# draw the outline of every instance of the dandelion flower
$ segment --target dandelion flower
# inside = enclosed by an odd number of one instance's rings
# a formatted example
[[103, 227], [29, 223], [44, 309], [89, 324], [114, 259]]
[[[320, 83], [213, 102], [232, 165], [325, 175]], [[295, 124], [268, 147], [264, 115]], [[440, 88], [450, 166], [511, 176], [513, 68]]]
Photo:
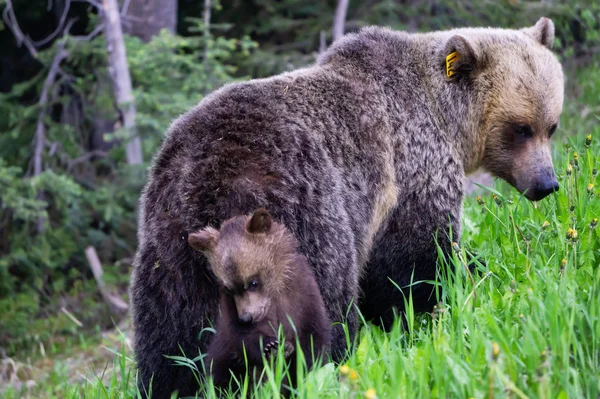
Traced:
[[342, 365], [340, 368], [340, 374], [343, 376], [347, 376], [349, 374], [350, 370], [349, 366], [347, 365]]
[[542, 225], [542, 229], [544, 230], [550, 226], [550, 223], [546, 220], [545, 220]]
[[493, 342], [492, 347], [492, 356], [493, 360], [497, 360], [500, 354], [500, 347], [497, 342]]
[[566, 170], [566, 174], [571, 176], [573, 169], [570, 163], [567, 166]]

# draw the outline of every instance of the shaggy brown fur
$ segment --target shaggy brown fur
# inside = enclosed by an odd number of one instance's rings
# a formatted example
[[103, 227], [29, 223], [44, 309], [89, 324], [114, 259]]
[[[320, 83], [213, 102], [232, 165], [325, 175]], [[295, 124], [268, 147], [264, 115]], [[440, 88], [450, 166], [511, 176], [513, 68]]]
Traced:
[[272, 221], [269, 212], [260, 208], [251, 216], [238, 216], [225, 222], [219, 231], [209, 228], [190, 235], [188, 241], [191, 247], [204, 253], [209, 260], [210, 268], [221, 284], [221, 316], [217, 321], [216, 334], [209, 345], [205, 364], [207, 370], [211, 370], [214, 382], [218, 387], [227, 387], [232, 373], [240, 379], [254, 368], [263, 369], [263, 353], [268, 356], [276, 352], [279, 344], [278, 327], [282, 325], [285, 342], [284, 354], [290, 365], [289, 372], [290, 379], [285, 384], [295, 384], [297, 357], [291, 355], [297, 342], [302, 350], [309, 368], [328, 346], [330, 325], [320, 293], [312, 271], [303, 255], [298, 252], [298, 243], [290, 232], [282, 225]]
[[[173, 123], [156, 158], [141, 200], [139, 242], [131, 288], [136, 353], [142, 389], [154, 375], [154, 392], [161, 398], [177, 386], [182, 394], [196, 390], [193, 378], [186, 369], [174, 367], [163, 355], [179, 355], [181, 346], [191, 356], [206, 348], [207, 340], [197, 334], [217, 316], [220, 295], [217, 280], [209, 273], [207, 260], [187, 246], [187, 233], [210, 225], [218, 228], [223, 221], [264, 206], [292, 232], [316, 277], [329, 318], [332, 322], [332, 354], [337, 361], [345, 356], [346, 336], [340, 322], [346, 322], [352, 339], [357, 329], [357, 302], [365, 316], [390, 325], [395, 311], [402, 311], [410, 282], [436, 279], [436, 235], [443, 251], [449, 251], [451, 240], [460, 240], [464, 175], [482, 166], [508, 181], [532, 199], [541, 199], [557, 188], [549, 152], [548, 138], [559, 117], [563, 99], [563, 78], [560, 64], [549, 50], [555, 32], [551, 20], [543, 19], [527, 30], [464, 29], [413, 35], [376, 27], [365, 28], [334, 43], [312, 67], [268, 78], [228, 85], [209, 96]], [[435, 300], [431, 285], [422, 282], [411, 289], [416, 309], [429, 309]], [[461, 55], [450, 78], [446, 72], [446, 57], [456, 51]]]

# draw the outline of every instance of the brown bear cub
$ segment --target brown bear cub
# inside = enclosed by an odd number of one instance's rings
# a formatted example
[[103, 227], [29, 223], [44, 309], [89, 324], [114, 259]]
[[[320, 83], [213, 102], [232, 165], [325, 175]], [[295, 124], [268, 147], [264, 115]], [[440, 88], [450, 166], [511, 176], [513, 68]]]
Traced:
[[220, 296], [221, 315], [216, 324], [216, 334], [209, 344], [205, 360], [206, 370], [211, 372], [215, 385], [224, 388], [228, 386], [232, 374], [242, 378], [248, 369], [249, 376], [255, 367], [261, 372], [263, 364], [263, 354], [268, 358], [277, 353], [279, 345], [278, 331], [281, 324], [284, 338], [284, 357], [290, 366], [289, 373], [291, 380], [284, 383], [295, 385], [297, 355], [291, 356], [295, 349], [297, 340], [309, 367], [329, 346], [329, 321], [315, 277], [305, 257], [298, 250], [298, 243], [292, 234], [281, 224], [273, 221], [271, 215], [263, 208], [255, 211], [252, 216], [237, 216], [223, 223], [220, 231], [209, 227], [188, 236], [189, 246], [206, 254], [211, 269], [221, 285]]

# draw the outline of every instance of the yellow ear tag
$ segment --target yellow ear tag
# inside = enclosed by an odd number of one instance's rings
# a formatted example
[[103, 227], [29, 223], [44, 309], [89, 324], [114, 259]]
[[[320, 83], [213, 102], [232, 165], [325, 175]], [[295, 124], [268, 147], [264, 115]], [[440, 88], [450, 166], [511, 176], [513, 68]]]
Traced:
[[451, 53], [446, 57], [446, 73], [447, 77], [451, 77], [455, 74], [454, 65], [454, 64], [461, 59], [460, 54], [456, 51], [455, 51]]

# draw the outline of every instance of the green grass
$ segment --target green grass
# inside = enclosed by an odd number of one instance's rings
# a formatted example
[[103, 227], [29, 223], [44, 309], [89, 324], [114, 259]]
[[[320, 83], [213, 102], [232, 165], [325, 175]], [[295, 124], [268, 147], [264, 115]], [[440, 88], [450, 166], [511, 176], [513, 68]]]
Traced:
[[[553, 158], [561, 187], [560, 192], [534, 205], [520, 196], [515, 190], [499, 183], [478, 198], [468, 198], [465, 202], [462, 245], [452, 255], [455, 272], [444, 266], [438, 284], [444, 288], [440, 305], [430, 314], [416, 315], [409, 309], [406, 315], [406, 330], [400, 322], [389, 334], [367, 323], [363, 326], [357, 339], [357, 348], [344, 367], [328, 364], [299, 379], [298, 398], [364, 398], [368, 389], [374, 389], [378, 398], [600, 398], [600, 229], [595, 218], [600, 218], [600, 183], [595, 169], [600, 167], [600, 126], [598, 102], [600, 95], [600, 73], [598, 68], [586, 71], [580, 102], [568, 103], [555, 141]], [[77, 372], [88, 377], [83, 382], [69, 383], [71, 371], [63, 367], [69, 360], [55, 361], [53, 370], [28, 393], [14, 388], [0, 390], [0, 396], [8, 399], [24, 397], [89, 398], [122, 398], [137, 397], [135, 386], [135, 366], [129, 349], [122, 339], [122, 346], [104, 371], [85, 366]], [[281, 377], [281, 365], [268, 374], [268, 383], [254, 390], [257, 398], [269, 398], [278, 394]], [[471, 277], [463, 261], [470, 259], [467, 248], [475, 250], [486, 265], [476, 264], [476, 271]], [[214, 389], [209, 384], [207, 397], [215, 397]], [[586, 136], [592, 134], [591, 145], [586, 145]]]

